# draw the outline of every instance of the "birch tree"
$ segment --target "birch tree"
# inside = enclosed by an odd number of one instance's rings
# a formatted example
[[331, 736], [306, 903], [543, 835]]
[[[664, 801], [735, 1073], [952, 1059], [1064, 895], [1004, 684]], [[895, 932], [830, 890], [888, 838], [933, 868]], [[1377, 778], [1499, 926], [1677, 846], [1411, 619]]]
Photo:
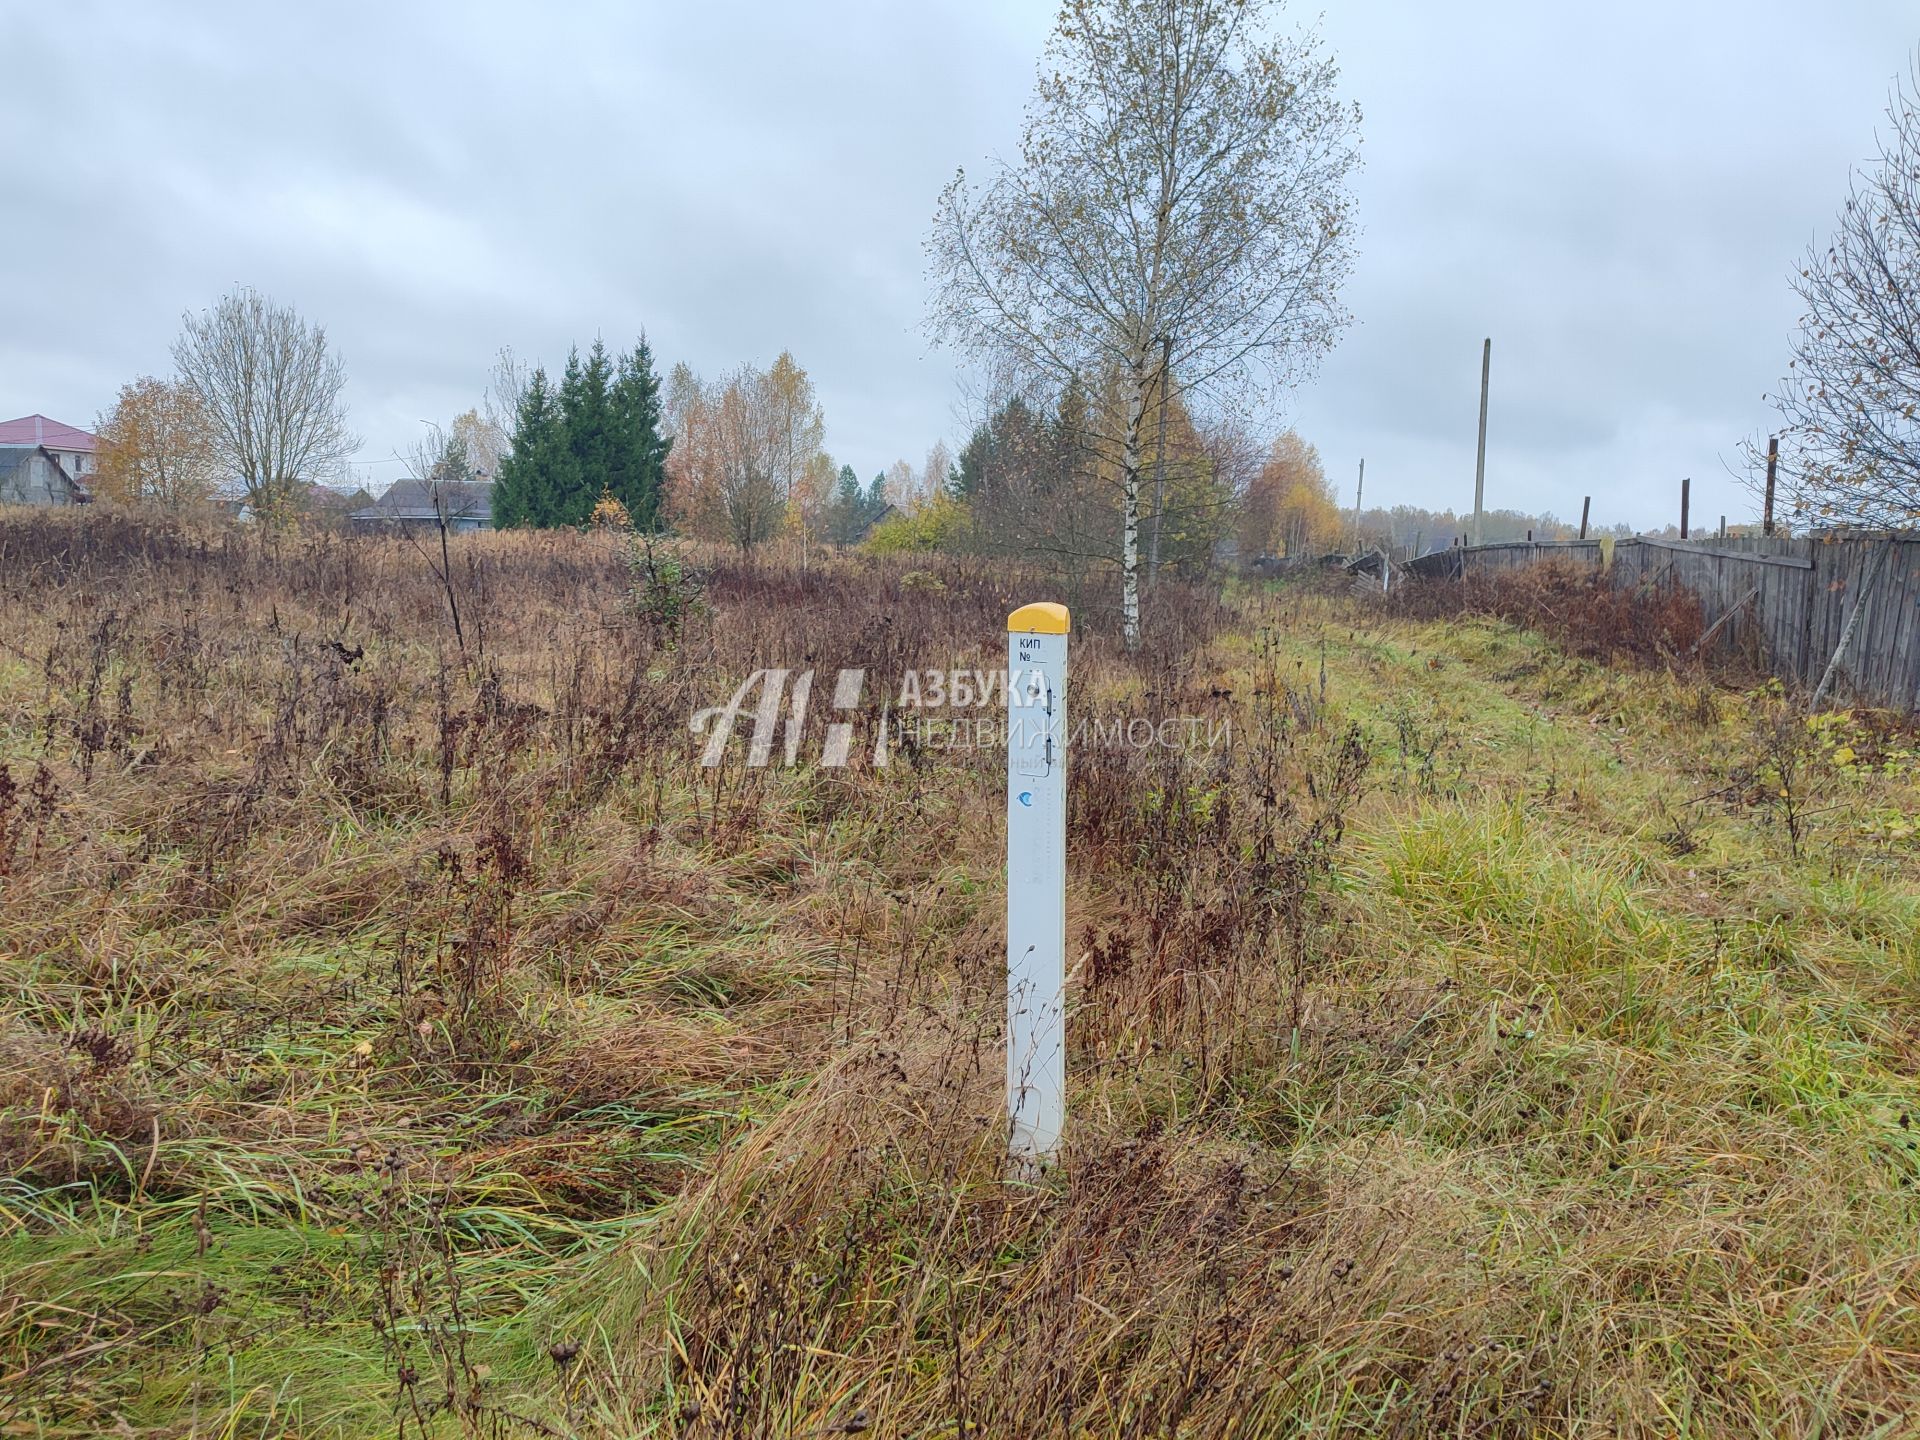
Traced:
[[808, 563], [813, 545], [825, 535], [830, 523], [835, 486], [839, 471], [831, 456], [822, 449], [816, 449], [804, 463], [798, 484], [788, 504], [788, 524], [799, 534], [803, 567]]
[[918, 509], [921, 501], [918, 491], [918, 476], [909, 462], [902, 458], [892, 463], [884, 474], [884, 484], [883, 493], [886, 501], [904, 513], [910, 513]]
[[1341, 512], [1316, 448], [1290, 429], [1278, 436], [1247, 486], [1242, 505], [1242, 543], [1246, 559], [1282, 555], [1298, 561], [1336, 543], [1342, 525]]
[[754, 399], [770, 437], [767, 465], [787, 523], [800, 540], [803, 567], [835, 472], [823, 449], [824, 418], [811, 377], [784, 349], [765, 373], [752, 376]]
[[939, 440], [929, 449], [923, 466], [918, 488], [919, 493], [918, 504], [923, 505], [931, 502], [938, 497], [948, 493], [953, 465], [951, 451], [943, 440]]
[[[503, 346], [498, 351], [489, 373], [480, 411], [481, 444], [476, 451], [476, 463], [487, 469], [489, 477], [497, 479], [500, 465], [511, 449], [522, 405], [532, 379], [533, 367], [516, 355], [510, 346]], [[482, 458], [482, 454], [492, 461], [489, 466]]]
[[489, 480], [497, 480], [501, 461], [511, 443], [510, 434], [504, 435], [474, 407], [454, 417], [449, 428], [450, 436], [458, 441], [465, 449], [472, 472]]
[[940, 196], [928, 249], [933, 287], [928, 326], [934, 337], [976, 360], [1011, 365], [1042, 398], [1059, 397], [1078, 382], [1103, 399], [1088, 417], [1090, 428], [1117, 468], [1121, 490], [1119, 559], [1123, 634], [1129, 647], [1139, 640], [1142, 440], [1151, 407], [1180, 399], [1256, 406], [1310, 371], [1347, 321], [1336, 294], [1350, 266], [1352, 199], [1346, 183], [1358, 160], [1358, 109], [1338, 98], [1336, 66], [1311, 33], [1278, 34], [1282, 0], [1065, 0], [1042, 60], [1016, 163], [1000, 163], [982, 185], [960, 171]]

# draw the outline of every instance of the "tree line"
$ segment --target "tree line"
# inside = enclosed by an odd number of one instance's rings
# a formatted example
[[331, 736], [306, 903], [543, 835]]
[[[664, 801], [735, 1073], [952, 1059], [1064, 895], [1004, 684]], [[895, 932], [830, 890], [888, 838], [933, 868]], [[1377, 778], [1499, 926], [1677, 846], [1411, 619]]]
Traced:
[[[638, 529], [667, 529], [749, 550], [774, 539], [847, 544], [871, 537], [878, 548], [1043, 557], [1070, 574], [1125, 568], [1129, 474], [1098, 417], [1123, 402], [1127, 376], [1073, 377], [1052, 405], [1015, 391], [992, 406], [956, 457], [936, 443], [919, 469], [902, 459], [864, 483], [825, 451], [825, 418], [809, 373], [784, 350], [769, 367], [741, 366], [711, 381], [678, 364], [663, 385], [645, 337], [617, 356], [600, 340], [570, 351], [558, 384], [502, 351], [484, 407], [469, 410], [405, 455], [413, 475], [434, 485], [491, 478], [493, 523], [504, 527], [577, 527], [611, 511]], [[100, 487], [117, 499], [179, 505], [209, 498], [221, 474], [237, 475], [246, 501], [261, 516], [298, 506], [309, 475], [343, 461], [352, 441], [339, 395], [345, 373], [321, 329], [253, 291], [240, 290], [186, 323], [175, 349], [178, 376], [135, 380], [101, 423]], [[1410, 506], [1343, 512], [1314, 447], [1290, 430], [1263, 447], [1231, 420], [1195, 418], [1180, 387], [1169, 385], [1137, 419], [1134, 510], [1149, 589], [1164, 567], [1186, 576], [1206, 571], [1230, 544], [1242, 559], [1310, 556], [1372, 543], [1403, 551], [1445, 544], [1463, 528], [1455, 512]], [[1564, 538], [1572, 529], [1549, 514], [1490, 511], [1488, 539]]]
[[[955, 457], [937, 443], [918, 468], [901, 459], [864, 483], [825, 451], [825, 418], [809, 373], [786, 351], [765, 369], [746, 364], [709, 381], [679, 363], [663, 384], [645, 336], [618, 356], [600, 340], [570, 351], [558, 382], [502, 351], [484, 404], [435, 429], [404, 457], [414, 477], [436, 484], [492, 479], [492, 521], [500, 527], [581, 527], [609, 502], [636, 529], [672, 530], [748, 550], [778, 538], [847, 545], [873, 535], [878, 548], [1040, 556], [1075, 574], [1122, 566], [1127, 478], [1097, 416], [1120, 402], [1125, 376], [1074, 377], [1053, 405], [1014, 392], [992, 406]], [[321, 328], [248, 289], [185, 321], [172, 378], [140, 377], [101, 421], [98, 484], [113, 498], [181, 506], [211, 497], [222, 475], [237, 477], [244, 500], [262, 516], [298, 507], [311, 477], [343, 463], [354, 444], [340, 399], [345, 372]], [[1290, 430], [1263, 449], [1230, 420], [1195, 418], [1176, 386], [1138, 417], [1141, 490], [1135, 502], [1149, 587], [1164, 567], [1189, 575], [1208, 569], [1229, 541], [1245, 557], [1321, 554], [1353, 538], [1314, 448]], [[1453, 513], [1399, 508], [1362, 515], [1359, 537], [1398, 545], [1454, 533]], [[1493, 513], [1490, 536], [1553, 531], [1553, 519]]]
[[[1123, 459], [1107, 442], [1097, 414], [1121, 382], [1110, 375], [1099, 383], [1076, 379], [1053, 401], [1017, 392], [999, 401], [973, 429], [942, 485], [916, 512], [899, 521], [898, 534], [877, 537], [883, 546], [897, 539], [905, 548], [961, 549], [983, 554], [1040, 556], [1062, 572], [1082, 577], [1123, 566], [1128, 481]], [[1176, 395], [1141, 418], [1139, 431], [1149, 480], [1135, 510], [1143, 535], [1144, 583], [1150, 586], [1162, 568], [1191, 573], [1209, 567], [1236, 523], [1236, 502], [1258, 467], [1243, 436], [1228, 426], [1196, 424]]]
[[903, 461], [863, 486], [850, 466], [837, 465], [825, 447], [825, 417], [809, 373], [785, 350], [766, 368], [744, 364], [709, 380], [679, 362], [661, 382], [644, 338], [629, 354], [613, 360], [597, 340], [582, 360], [576, 350], [556, 388], [539, 367], [522, 375], [507, 356], [496, 373], [496, 388], [514, 395], [511, 411], [492, 514], [498, 527], [568, 527], [611, 512], [639, 530], [665, 529], [749, 551], [776, 539], [793, 539], [803, 547], [857, 541], [892, 503], [911, 504], [917, 489]]
[[[643, 343], [623, 356], [575, 351], [556, 386], [539, 370], [462, 437], [472, 470], [492, 451], [501, 524], [578, 525], [610, 498], [639, 526], [668, 526], [749, 549], [777, 536], [844, 543], [885, 515], [876, 544], [1027, 552], [1114, 572], [1124, 635], [1138, 639], [1141, 593], [1163, 569], [1200, 567], [1230, 538], [1244, 554], [1290, 555], [1369, 542], [1428, 547], [1460, 529], [1452, 510], [1368, 510], [1348, 525], [1310, 447], [1296, 435], [1258, 444], [1239, 421], [1310, 372], [1349, 320], [1339, 296], [1351, 262], [1358, 111], [1340, 95], [1335, 61], [1311, 32], [1281, 35], [1277, 0], [1068, 0], [1043, 54], [1018, 156], [976, 180], [961, 171], [941, 194], [931, 235], [930, 334], [1006, 382], [958, 456], [895, 465], [866, 485], [825, 452], [823, 416], [810, 379], [790, 354], [706, 380], [678, 365], [663, 387]], [[1805, 307], [1789, 374], [1775, 399], [1784, 423], [1777, 466], [1783, 500], [1809, 523], [1912, 525], [1920, 503], [1920, 93], [1896, 86], [1879, 163], [1858, 176], [1830, 243], [1810, 250], [1793, 283]], [[271, 513], [355, 449], [341, 397], [345, 374], [322, 329], [247, 289], [184, 321], [172, 379], [135, 381], [103, 424], [102, 482], [130, 498], [174, 503], [209, 492], [216, 476], [240, 486], [258, 513]], [[1488, 536], [1564, 533], [1557, 518], [1494, 511]]]

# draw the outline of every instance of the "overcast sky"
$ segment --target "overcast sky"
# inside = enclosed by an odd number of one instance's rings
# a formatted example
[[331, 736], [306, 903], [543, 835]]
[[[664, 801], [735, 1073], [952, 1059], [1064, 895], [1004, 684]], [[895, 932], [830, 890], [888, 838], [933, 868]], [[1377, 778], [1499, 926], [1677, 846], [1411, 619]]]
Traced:
[[[807, 4], [139, 4], [0, 0], [8, 102], [0, 108], [1, 419], [35, 411], [89, 427], [126, 379], [166, 369], [181, 313], [247, 283], [319, 320], [346, 361], [365, 480], [384, 484], [421, 428], [476, 403], [499, 346], [559, 367], [572, 342], [625, 345], [644, 328], [660, 361], [714, 371], [790, 349], [817, 380], [832, 450], [864, 476], [962, 434], [955, 371], [922, 337], [923, 239], [937, 191], [956, 166], [1010, 153], [1052, 9], [1040, 1]], [[1369, 502], [1470, 506], [1480, 340], [1494, 338], [1487, 503], [1573, 515], [1591, 492], [1597, 519], [1652, 526], [1673, 518], [1679, 478], [1693, 476], [1695, 516], [1742, 515], [1751, 503], [1728, 472], [1742, 437], [1764, 429], [1795, 313], [1785, 274], [1842, 203], [1849, 167], [1869, 161], [1888, 86], [1920, 37], [1912, 2], [1436, 6], [1424, 0], [1362, 0], [1328, 9], [1321, 26], [1365, 115], [1359, 260], [1346, 299], [1357, 319], [1317, 379], [1281, 403], [1347, 494], [1364, 455]]]

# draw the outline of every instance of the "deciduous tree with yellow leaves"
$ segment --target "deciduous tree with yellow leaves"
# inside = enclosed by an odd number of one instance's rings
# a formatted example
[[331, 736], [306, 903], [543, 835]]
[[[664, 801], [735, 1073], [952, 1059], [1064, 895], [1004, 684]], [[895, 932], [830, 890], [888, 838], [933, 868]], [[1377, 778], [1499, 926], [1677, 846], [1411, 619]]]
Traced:
[[705, 382], [684, 366], [677, 366], [667, 384], [667, 412], [674, 439], [668, 462], [671, 506], [680, 526], [693, 535], [734, 544], [746, 554], [788, 528], [805, 542], [816, 534], [835, 471], [822, 448], [824, 420], [809, 376], [785, 351], [767, 370], [745, 365], [718, 382]]
[[206, 502], [215, 491], [218, 474], [207, 416], [195, 390], [185, 382], [143, 376], [122, 387], [113, 408], [97, 421], [97, 470], [91, 482], [103, 496], [129, 504], [153, 504], [175, 508]]
[[1336, 548], [1341, 528], [1341, 512], [1315, 448], [1290, 428], [1275, 440], [1258, 472], [1254, 475], [1242, 503], [1241, 544], [1243, 555], [1250, 559], [1270, 555], [1300, 558]]

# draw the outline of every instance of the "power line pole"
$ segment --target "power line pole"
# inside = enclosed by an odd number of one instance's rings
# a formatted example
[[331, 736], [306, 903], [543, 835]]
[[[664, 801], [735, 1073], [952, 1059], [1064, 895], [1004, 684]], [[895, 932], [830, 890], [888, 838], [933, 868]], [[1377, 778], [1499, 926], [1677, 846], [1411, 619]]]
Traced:
[[1364, 457], [1359, 461], [1359, 474], [1356, 490], [1356, 498], [1353, 539], [1353, 554], [1358, 556], [1360, 544], [1360, 527], [1361, 505], [1364, 483]]
[[1490, 357], [1491, 341], [1489, 337], [1484, 340], [1479, 413], [1473, 533], [1473, 544], [1480, 545], [1483, 541], [1484, 493], [1484, 473], [1486, 450], [1486, 433], [1490, 371]]
[[1679, 538], [1684, 541], [1688, 538], [1689, 528], [1690, 484], [1690, 476], [1682, 480], [1679, 531]]

